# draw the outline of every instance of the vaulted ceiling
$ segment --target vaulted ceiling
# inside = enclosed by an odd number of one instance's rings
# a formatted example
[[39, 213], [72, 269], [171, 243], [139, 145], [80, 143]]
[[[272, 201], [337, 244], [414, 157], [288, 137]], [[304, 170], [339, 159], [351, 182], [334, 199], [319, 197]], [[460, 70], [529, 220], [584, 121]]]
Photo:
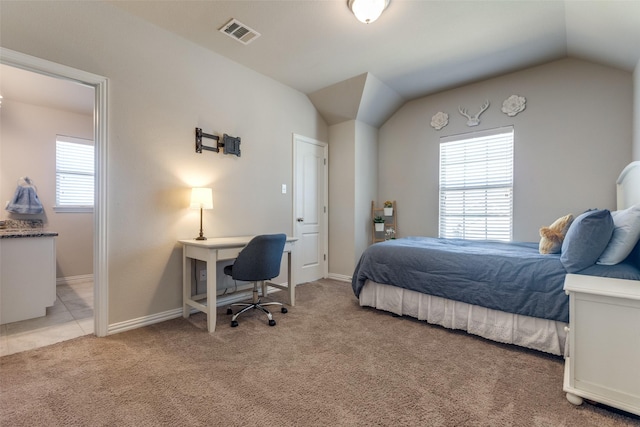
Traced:
[[[640, 0], [595, 0], [589, 1], [567, 0], [471, 0], [393, 0], [377, 22], [368, 25], [358, 22], [347, 7], [347, 0], [239, 0], [223, 1], [117, 0], [110, 4], [308, 95], [329, 124], [357, 117], [378, 126], [386, 116], [405, 101], [532, 66], [567, 57], [581, 58], [632, 72], [640, 59]], [[218, 31], [233, 17], [262, 35], [248, 44], [243, 44]], [[19, 74], [3, 71], [1, 92], [9, 95], [12, 79]], [[92, 108], [90, 100], [72, 108]], [[385, 102], [365, 102], [383, 97]]]
[[[117, 0], [113, 5], [300, 91], [309, 94], [362, 74], [370, 73], [406, 100], [568, 56], [585, 59], [632, 71], [640, 58], [640, 0], [621, 1], [605, 0], [585, 1], [533, 0], [467, 1], [445, 0], [391, 0], [389, 7], [377, 21], [368, 25], [357, 21], [347, 6], [347, 0], [303, 0], [185, 1]], [[218, 30], [233, 17], [262, 35], [246, 45], [224, 35]]]

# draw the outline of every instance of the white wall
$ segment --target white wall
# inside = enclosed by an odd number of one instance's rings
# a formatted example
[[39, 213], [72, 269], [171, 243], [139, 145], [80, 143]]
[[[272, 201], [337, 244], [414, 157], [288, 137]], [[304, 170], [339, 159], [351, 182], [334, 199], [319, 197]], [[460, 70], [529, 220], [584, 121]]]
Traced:
[[353, 272], [353, 268], [359, 259], [362, 253], [372, 241], [372, 232], [373, 225], [371, 215], [371, 202], [375, 201], [377, 206], [381, 206], [380, 201], [376, 200], [377, 193], [379, 161], [378, 156], [378, 129], [358, 120], [356, 124], [355, 155], [355, 180], [354, 185], [355, 189], [354, 228], [354, 253], [350, 256], [354, 264], [344, 273], [350, 277]]
[[93, 116], [85, 115], [4, 99], [0, 112], [0, 190], [0, 201], [4, 209], [5, 202], [13, 198], [18, 178], [25, 176], [31, 177], [38, 190], [38, 196], [43, 205], [45, 213], [36, 215], [12, 214], [3, 209], [0, 217], [16, 219], [42, 219], [47, 230], [59, 233], [56, 239], [57, 278], [93, 274], [93, 213], [62, 213], [54, 211], [56, 186], [55, 179], [56, 134], [65, 135], [88, 139], [93, 139]]
[[354, 213], [356, 209], [355, 202], [356, 198], [355, 177], [356, 149], [355, 151], [356, 129], [354, 119], [330, 126], [329, 132], [329, 273], [338, 274], [350, 277], [353, 272], [353, 255], [355, 251], [355, 218]]
[[[190, 186], [213, 187], [214, 209], [204, 214], [204, 231], [209, 237], [278, 232], [292, 233], [292, 194], [281, 195], [281, 184], [292, 185], [292, 132], [324, 141], [328, 139], [327, 127], [305, 95], [158, 28], [105, 3], [52, 1], [48, 2], [3, 2], [0, 20], [0, 39], [3, 47], [73, 67], [109, 78], [108, 173], [107, 226], [109, 269], [109, 325], [181, 307], [181, 248], [176, 240], [197, 236], [199, 212], [188, 209]], [[201, 127], [206, 133], [227, 134], [242, 137], [242, 158], [209, 152], [194, 153], [194, 127]]]
[[633, 107], [634, 115], [634, 129], [633, 150], [633, 154], [632, 156], [633, 160], [640, 160], [640, 59], [637, 64], [633, 75], [634, 97], [634, 109]]
[[377, 129], [365, 123], [353, 119], [330, 126], [329, 173], [329, 272], [335, 278], [351, 278], [355, 264], [371, 241], [371, 201], [375, 200], [377, 191]]
[[[438, 236], [438, 187], [439, 137], [508, 125], [515, 127], [514, 240], [537, 241], [539, 227], [550, 223], [560, 216], [570, 212], [578, 214], [589, 208], [615, 208], [615, 182], [621, 170], [631, 160], [633, 90], [631, 73], [575, 59], [566, 59], [422, 98], [406, 104], [384, 124], [379, 133], [379, 156], [380, 162], [378, 200], [397, 199], [399, 236], [417, 235]], [[501, 113], [502, 101], [514, 94], [527, 97], [527, 109], [513, 118]], [[475, 128], [466, 127], [466, 118], [458, 114], [458, 106], [466, 107], [474, 115], [486, 99], [491, 102], [490, 108], [481, 115], [481, 124]], [[430, 126], [431, 117], [439, 111], [449, 113], [449, 125], [438, 132]]]

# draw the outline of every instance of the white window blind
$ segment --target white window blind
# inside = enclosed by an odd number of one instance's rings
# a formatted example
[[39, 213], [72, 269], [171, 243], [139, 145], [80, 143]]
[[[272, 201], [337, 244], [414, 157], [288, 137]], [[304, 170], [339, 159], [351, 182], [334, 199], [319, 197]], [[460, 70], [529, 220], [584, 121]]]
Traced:
[[513, 185], [513, 144], [514, 134], [513, 127], [507, 127], [441, 138], [440, 142], [439, 235], [443, 238], [458, 238], [474, 240], [498, 240], [509, 241], [512, 237]]
[[56, 211], [81, 211], [92, 210], [94, 203], [94, 141], [58, 135], [56, 141]]

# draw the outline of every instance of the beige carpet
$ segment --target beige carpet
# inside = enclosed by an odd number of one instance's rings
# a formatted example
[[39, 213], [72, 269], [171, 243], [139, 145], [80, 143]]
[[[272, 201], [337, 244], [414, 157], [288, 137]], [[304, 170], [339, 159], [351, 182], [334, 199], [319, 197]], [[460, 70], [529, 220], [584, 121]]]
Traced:
[[0, 425], [9, 426], [379, 426], [640, 426], [640, 418], [588, 404], [576, 407], [567, 402], [562, 391], [563, 359], [496, 343], [359, 306], [348, 283], [324, 280], [297, 287], [298, 303], [288, 314], [274, 313], [278, 325], [270, 328], [257, 310], [240, 319], [240, 327], [230, 328], [224, 308], [219, 311], [217, 332], [209, 336], [201, 313], [190, 320], [178, 319], [105, 338], [84, 337], [51, 346], [0, 358]]

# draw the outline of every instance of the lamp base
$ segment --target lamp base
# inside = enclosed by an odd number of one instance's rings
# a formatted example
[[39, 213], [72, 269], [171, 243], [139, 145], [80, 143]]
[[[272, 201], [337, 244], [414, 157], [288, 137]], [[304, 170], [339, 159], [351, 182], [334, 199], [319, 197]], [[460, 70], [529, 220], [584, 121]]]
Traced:
[[197, 240], [207, 240], [203, 233], [203, 224], [202, 219], [203, 215], [203, 209], [201, 206], [200, 211], [200, 223], [199, 236], [194, 239]]

